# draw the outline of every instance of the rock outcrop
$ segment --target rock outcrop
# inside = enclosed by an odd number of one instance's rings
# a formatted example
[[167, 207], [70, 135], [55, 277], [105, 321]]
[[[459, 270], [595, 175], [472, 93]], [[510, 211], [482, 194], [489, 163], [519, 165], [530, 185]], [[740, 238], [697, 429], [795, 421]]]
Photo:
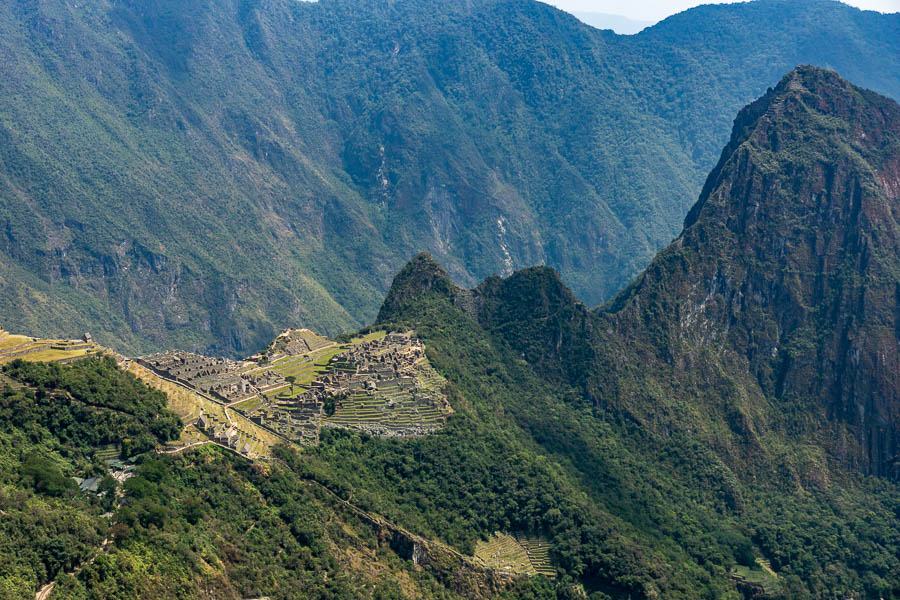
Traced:
[[729, 369], [746, 368], [759, 391], [785, 414], [803, 414], [786, 425], [801, 433], [818, 435], [840, 463], [873, 474], [900, 477], [900, 245], [900, 193], [900, 107], [891, 100], [853, 86], [832, 72], [801, 66], [786, 76], [777, 87], [739, 113], [731, 140], [686, 221], [684, 233], [655, 260], [636, 284], [617, 298], [609, 315], [626, 336], [649, 335], [654, 339], [658, 359], [679, 368], [689, 368], [705, 350], [712, 350]]

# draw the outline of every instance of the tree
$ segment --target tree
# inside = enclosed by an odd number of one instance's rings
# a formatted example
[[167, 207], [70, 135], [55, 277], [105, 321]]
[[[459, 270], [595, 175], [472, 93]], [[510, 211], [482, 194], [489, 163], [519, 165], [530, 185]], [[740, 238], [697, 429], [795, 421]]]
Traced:
[[289, 375], [285, 377], [285, 379], [290, 385], [291, 393], [293, 396], [294, 388], [294, 384], [296, 380], [296, 376], [292, 375]]

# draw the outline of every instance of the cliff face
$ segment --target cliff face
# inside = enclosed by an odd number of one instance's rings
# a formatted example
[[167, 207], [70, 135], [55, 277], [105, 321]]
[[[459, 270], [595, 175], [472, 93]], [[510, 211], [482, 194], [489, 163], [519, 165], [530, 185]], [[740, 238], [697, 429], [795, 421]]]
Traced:
[[[829, 478], [825, 454], [836, 466], [897, 479], [900, 442], [900, 204], [900, 107], [891, 100], [853, 86], [832, 72], [801, 66], [738, 115], [731, 139], [686, 220], [683, 234], [661, 252], [637, 280], [603, 308], [591, 312], [575, 298], [551, 269], [540, 267], [520, 271], [507, 278], [491, 277], [471, 291], [456, 288], [434, 262], [417, 259], [399, 276], [382, 312], [383, 322], [424, 291], [439, 291], [512, 349], [547, 380], [579, 386], [590, 401], [664, 435], [683, 430], [700, 437], [733, 467], [781, 474], [800, 484], [820, 485]], [[772, 435], [786, 439], [796, 436], [825, 451], [815, 457], [780, 457], [768, 441]]]
[[682, 235], [654, 261], [637, 283], [615, 300], [609, 315], [624, 336], [650, 336], [657, 341], [657, 359], [683, 369], [706, 350], [712, 350], [724, 364], [747, 369], [760, 390], [785, 416], [787, 430], [820, 435], [838, 461], [867, 473], [897, 477], [900, 427], [900, 304], [900, 279], [898, 179], [900, 160], [900, 107], [892, 101], [850, 85], [831, 72], [802, 66], [788, 74], [774, 90], [742, 111], [736, 120], [733, 136], [688, 218]]
[[6, 67], [0, 82], [0, 311], [5, 326], [47, 336], [91, 331], [103, 343], [133, 354], [173, 346], [236, 357], [261, 349], [283, 326], [308, 327], [331, 334], [354, 329], [374, 317], [391, 277], [411, 253], [427, 248], [462, 284], [536, 263], [551, 265], [588, 305], [606, 300], [643, 268], [674, 235], [714, 161], [736, 110], [800, 61], [834, 66], [857, 81], [900, 98], [900, 16], [867, 13], [831, 0], [767, 1], [695, 8], [632, 37], [597, 31], [543, 2], [496, 0], [423, 1], [165, 0], [107, 1], [84, 6], [58, 0], [0, 3], [0, 51]]

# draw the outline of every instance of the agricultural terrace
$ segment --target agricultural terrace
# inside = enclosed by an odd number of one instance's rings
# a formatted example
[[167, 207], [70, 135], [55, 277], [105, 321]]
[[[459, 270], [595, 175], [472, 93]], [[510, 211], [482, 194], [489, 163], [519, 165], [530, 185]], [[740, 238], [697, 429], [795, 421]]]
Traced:
[[772, 569], [769, 561], [765, 559], [756, 558], [756, 563], [753, 568], [742, 565], [736, 565], [732, 570], [730, 574], [732, 579], [745, 584], [762, 589], [765, 595], [769, 596], [773, 596], [780, 592], [782, 587], [782, 583], [778, 576]]
[[[292, 440], [305, 444], [317, 444], [321, 426], [350, 428], [381, 436], [414, 436], [427, 434], [443, 426], [451, 411], [443, 392], [445, 382], [428, 363], [422, 342], [410, 333], [389, 333], [378, 331], [353, 339], [341, 345], [316, 337], [316, 348], [304, 354], [283, 354], [310, 346], [307, 330], [287, 330], [267, 352], [247, 359], [256, 361], [240, 375], [271, 387], [261, 390], [258, 398], [234, 403], [233, 407], [243, 412], [254, 421]], [[270, 384], [281, 381], [280, 387]]]
[[550, 578], [554, 578], [556, 573], [550, 562], [549, 553], [549, 545], [546, 541], [536, 537], [520, 535], [514, 536], [496, 531], [486, 540], [479, 541], [476, 545], [475, 554], [475, 559], [486, 567], [518, 575], [543, 575]]
[[[311, 383], [323, 375], [332, 372], [335, 368], [331, 363], [334, 357], [355, 346], [382, 339], [387, 335], [385, 331], [377, 331], [360, 337], [354, 338], [347, 344], [341, 345], [331, 341], [328, 345], [322, 345], [317, 349], [302, 355], [295, 355], [281, 356], [272, 361], [269, 367], [283, 378], [290, 376], [296, 377], [292, 392], [290, 383], [270, 391], [265, 394], [268, 398], [282, 397], [293, 398], [308, 390]], [[248, 372], [255, 372], [268, 367], [255, 367]]]
[[86, 334], [82, 340], [38, 339], [26, 336], [10, 334], [4, 330], [0, 330], [0, 364], [4, 364], [16, 359], [20, 359], [33, 362], [45, 362], [68, 361], [103, 352], [105, 349], [94, 343], [90, 335]]
[[292, 393], [290, 384], [267, 393], [266, 397], [275, 397], [280, 395], [286, 397], [296, 397], [300, 393], [307, 390], [309, 385], [320, 376], [330, 372], [329, 364], [332, 358], [345, 350], [342, 346], [335, 345], [305, 355], [297, 356], [287, 356], [278, 359], [271, 364], [271, 369], [284, 378], [291, 376], [296, 378]]
[[325, 419], [325, 424], [361, 430], [372, 434], [390, 436], [423, 435], [443, 427], [450, 408], [443, 399], [444, 379], [425, 361], [412, 366], [407, 376], [385, 381], [376, 381], [374, 390], [355, 390], [338, 401], [334, 414]]

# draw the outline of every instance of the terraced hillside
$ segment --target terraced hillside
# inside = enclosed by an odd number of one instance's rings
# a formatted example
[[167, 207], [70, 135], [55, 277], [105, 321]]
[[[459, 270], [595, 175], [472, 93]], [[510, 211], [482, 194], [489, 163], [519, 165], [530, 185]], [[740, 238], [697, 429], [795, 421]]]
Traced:
[[535, 536], [527, 536], [519, 534], [515, 537], [518, 542], [525, 550], [529, 560], [535, 572], [551, 578], [555, 577], [556, 573], [550, 562], [550, 545], [547, 541]]
[[556, 572], [551, 564], [549, 555], [550, 544], [546, 541], [534, 536], [517, 535], [495, 532], [486, 540], [481, 540], [476, 545], [474, 558], [486, 567], [514, 575], [543, 575], [550, 578], [555, 578]]
[[381, 436], [400, 437], [423, 435], [441, 428], [452, 411], [443, 395], [444, 381], [428, 362], [423, 344], [410, 333], [372, 332], [340, 344], [307, 330], [288, 329], [283, 332], [261, 353], [239, 361], [179, 351], [169, 351], [141, 357], [130, 362], [128, 368], [141, 378], [170, 395], [172, 407], [192, 429], [188, 429], [182, 445], [199, 443], [197, 432], [202, 432], [216, 442], [251, 457], [266, 456], [272, 444], [280, 440], [309, 445], [318, 443], [321, 426], [350, 428]]
[[740, 587], [747, 589], [750, 595], [756, 594], [771, 597], [776, 595], [782, 588], [782, 583], [777, 574], [773, 571], [769, 560], [756, 557], [754, 566], [736, 565], [732, 570], [730, 575]]
[[106, 350], [95, 343], [89, 334], [85, 334], [83, 340], [45, 339], [33, 338], [28, 336], [11, 334], [0, 328], [0, 364], [5, 364], [17, 358], [33, 362], [51, 362], [75, 360], [89, 355], [102, 353]]
[[[320, 343], [316, 349], [304, 354], [283, 356], [277, 353], [269, 353], [274, 359], [269, 368], [286, 382], [282, 387], [274, 386], [265, 392], [263, 401], [242, 402], [236, 405], [256, 421], [299, 441], [316, 444], [321, 426], [350, 428], [382, 436], [401, 437], [427, 434], [443, 426], [451, 410], [443, 395], [444, 381], [430, 365], [424, 353], [424, 345], [409, 333], [400, 334], [377, 331], [353, 339], [342, 345]], [[259, 377], [266, 366], [247, 371], [249, 375]], [[282, 343], [278, 348], [287, 348], [291, 345]]]
[[165, 378], [135, 361], [128, 361], [126, 369], [147, 384], [165, 393], [169, 399], [168, 407], [180, 417], [185, 425], [182, 436], [177, 444], [170, 444], [167, 449], [171, 452], [202, 443], [214, 442], [227, 447], [249, 458], [260, 458], [269, 456], [272, 447], [277, 444], [290, 442], [275, 433], [253, 422], [238, 411], [231, 409], [222, 403], [182, 384]]
[[[389, 334], [381, 329], [340, 344], [306, 329], [287, 329], [263, 352], [240, 362], [174, 350], [132, 359], [112, 353], [123, 368], [169, 397], [169, 408], [181, 418], [184, 428], [180, 440], [166, 447], [170, 453], [203, 443], [216, 443], [251, 459], [269, 457], [272, 447], [280, 443], [317, 444], [322, 426], [350, 428], [386, 436], [425, 435], [443, 426], [451, 410], [443, 395], [444, 380], [429, 366], [422, 343], [409, 334]], [[0, 328], [0, 366], [17, 358], [34, 362], [67, 362], [111, 351], [96, 344], [88, 333], [80, 340], [44, 339], [12, 334]]]
[[[353, 428], [377, 434], [403, 436], [414, 432], [424, 434], [440, 428], [445, 422], [448, 408], [433, 400], [441, 396], [441, 389], [445, 382], [429, 364], [415, 367], [406, 381], [379, 382], [374, 390], [354, 391], [341, 400], [333, 415], [325, 418], [324, 423], [328, 426]], [[416, 391], [410, 390], [415, 385]]]

